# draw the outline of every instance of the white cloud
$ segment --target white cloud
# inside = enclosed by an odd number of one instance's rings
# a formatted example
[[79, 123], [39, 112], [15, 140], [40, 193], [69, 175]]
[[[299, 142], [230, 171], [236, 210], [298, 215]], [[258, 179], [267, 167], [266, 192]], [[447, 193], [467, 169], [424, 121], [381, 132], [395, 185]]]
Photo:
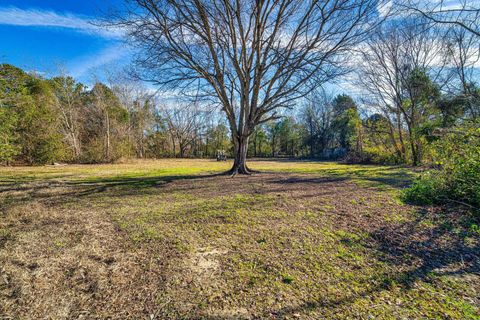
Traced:
[[[465, 6], [464, 5], [463, 1], [459, 0], [432, 0], [429, 4], [429, 2], [424, 3], [423, 8], [428, 9], [435, 11], [436, 10], [457, 10], [461, 9]], [[478, 0], [472, 0], [471, 3], [467, 3], [467, 7], [473, 6], [475, 2], [476, 3], [478, 4]], [[430, 6], [434, 6], [433, 8]]]
[[393, 6], [393, 0], [389, 0], [385, 2], [380, 2], [378, 6], [378, 11], [381, 17], [384, 18], [391, 14]]
[[[5, 25], [31, 27], [56, 28], [60, 28], [113, 40], [120, 39], [123, 35], [122, 29], [116, 28], [107, 28], [98, 26], [98, 21], [91, 17], [72, 14], [73, 13], [60, 13], [46, 10], [28, 9], [22, 9], [15, 7], [0, 7], [0, 25]], [[103, 66], [117, 61], [128, 56], [131, 50], [118, 42], [95, 54], [78, 58], [68, 63], [67, 69], [69, 74], [75, 77], [85, 77], [94, 72], [99, 68]]]
[[[459, 10], [466, 8], [467, 9], [477, 9], [480, 5], [480, 0], [466, 0], [468, 1], [462, 0], [410, 0], [409, 5], [417, 8], [421, 10], [426, 11], [433, 13], [438, 11]], [[404, 8], [401, 1], [393, 2], [399, 4], [401, 8]]]
[[70, 29], [78, 32], [110, 38], [118, 38], [122, 36], [122, 31], [117, 28], [106, 28], [95, 25], [96, 21], [93, 19], [88, 17], [75, 15], [70, 13], [57, 13], [53, 11], [30, 9], [26, 10], [13, 7], [0, 8], [0, 24], [6, 25], [21, 26], [52, 27]]
[[70, 75], [76, 78], [81, 78], [95, 73], [97, 69], [101, 67], [118, 61], [123, 58], [128, 57], [131, 53], [131, 49], [121, 44], [117, 44], [109, 47], [98, 53], [77, 59], [68, 64], [71, 66], [68, 68]]

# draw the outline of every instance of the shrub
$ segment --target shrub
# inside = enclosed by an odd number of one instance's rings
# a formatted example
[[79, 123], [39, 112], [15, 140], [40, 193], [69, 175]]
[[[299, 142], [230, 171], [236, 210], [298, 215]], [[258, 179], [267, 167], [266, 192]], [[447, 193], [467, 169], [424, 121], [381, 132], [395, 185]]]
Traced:
[[424, 204], [429, 205], [434, 203], [439, 202], [441, 196], [438, 191], [444, 192], [445, 188], [445, 184], [441, 176], [437, 175], [432, 172], [426, 172], [412, 184], [412, 186], [404, 190], [402, 195], [404, 200], [410, 203], [417, 204]]
[[396, 165], [404, 163], [404, 160], [400, 158], [395, 154], [391, 152], [380, 146], [367, 146], [369, 147], [364, 147], [363, 152], [363, 162], [366, 163], [380, 164], [391, 165]]
[[412, 186], [404, 191], [403, 196], [404, 200], [415, 203], [422, 204], [427, 204], [451, 202], [462, 202], [476, 207], [480, 207], [480, 127], [478, 121], [460, 128], [452, 129], [442, 135], [441, 139], [434, 143], [435, 155], [433, 160], [434, 164], [437, 168], [424, 173], [414, 182]]

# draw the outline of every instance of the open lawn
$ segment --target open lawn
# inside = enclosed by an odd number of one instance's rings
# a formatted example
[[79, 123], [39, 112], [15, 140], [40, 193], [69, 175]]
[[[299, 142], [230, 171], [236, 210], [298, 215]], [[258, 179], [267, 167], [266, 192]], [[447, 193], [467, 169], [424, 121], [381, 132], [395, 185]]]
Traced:
[[264, 173], [232, 178], [218, 174], [230, 168], [231, 162], [171, 159], [110, 165], [82, 165], [0, 168], [0, 318], [27, 319], [105, 319], [323, 319], [480, 319], [480, 233], [478, 217], [458, 207], [417, 207], [401, 203], [399, 192], [415, 175], [406, 168], [352, 165], [320, 162], [252, 161], [249, 166]]

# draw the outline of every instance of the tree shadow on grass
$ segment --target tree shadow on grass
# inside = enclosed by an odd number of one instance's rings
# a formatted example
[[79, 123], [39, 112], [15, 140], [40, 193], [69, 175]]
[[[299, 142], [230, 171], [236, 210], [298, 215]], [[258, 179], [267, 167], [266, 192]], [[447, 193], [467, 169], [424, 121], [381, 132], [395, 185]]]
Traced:
[[373, 176], [362, 176], [359, 178], [367, 182], [370, 182], [372, 186], [380, 186], [384, 185], [399, 189], [406, 187], [410, 184], [414, 177], [409, 173], [405, 172], [380, 172]]
[[131, 190], [139, 191], [151, 188], [158, 188], [175, 181], [182, 180], [203, 179], [221, 176], [223, 174], [205, 174], [201, 175], [173, 175], [149, 177], [137, 177], [133, 178], [125, 177], [101, 178], [67, 182], [65, 186], [84, 187], [91, 187], [89, 194], [91, 193], [107, 191], [107, 190], [117, 188], [124, 191]]
[[[216, 174], [180, 175], [174, 175], [147, 177], [121, 177], [99, 178], [69, 181], [55, 180], [50, 180], [43, 182], [38, 182], [34, 181], [25, 185], [18, 185], [18, 183], [13, 182], [0, 188], [0, 195], [5, 194], [7, 195], [0, 198], [0, 209], [5, 211], [10, 207], [35, 200], [39, 200], [46, 201], [50, 204], [74, 202], [81, 198], [97, 195], [107, 195], [117, 197], [122, 197], [141, 194], [151, 194], [158, 193], [160, 188], [164, 187], [175, 181], [182, 180], [199, 180], [217, 177], [223, 175], [222, 173], [215, 173]], [[14, 195], [9, 195], [9, 192], [14, 192]]]
[[317, 184], [319, 185], [327, 183], [332, 183], [346, 181], [349, 179], [345, 177], [317, 177], [313, 176], [309, 177], [305, 176], [292, 176], [290, 177], [286, 177], [282, 179], [268, 179], [267, 182], [272, 183], [284, 185], [308, 184]]
[[382, 187], [386, 186], [398, 189], [408, 186], [413, 179], [413, 174], [400, 167], [378, 167], [370, 168], [366, 167], [365, 169], [358, 169], [350, 171], [326, 170], [326, 173], [333, 176], [343, 176], [363, 184], [370, 187]]
[[480, 276], [480, 234], [476, 231], [472, 230], [471, 226], [480, 223], [480, 216], [476, 213], [457, 206], [422, 208], [417, 210], [416, 218], [411, 221], [399, 224], [388, 224], [370, 234], [374, 245], [373, 249], [377, 250], [380, 260], [395, 268], [409, 270], [398, 274], [393, 280], [397, 283], [400, 283], [404, 288], [409, 289], [418, 281], [430, 282], [434, 278], [438, 276], [452, 276], [473, 275]]
[[[476, 280], [470, 281], [480, 281], [480, 236], [477, 231], [471, 231], [469, 227], [480, 222], [480, 217], [478, 213], [466, 211], [457, 207], [419, 208], [415, 219], [406, 222], [396, 223], [387, 223], [382, 227], [371, 232], [363, 245], [373, 251], [377, 259], [385, 263], [386, 267], [384, 272], [371, 278], [365, 290], [339, 298], [335, 297], [324, 297], [320, 300], [307, 301], [302, 304], [268, 312], [265, 316], [273, 315], [279, 318], [285, 318], [296, 314], [307, 313], [314, 310], [330, 309], [335, 310], [347, 308], [355, 303], [359, 299], [371, 297], [383, 291], [390, 291], [394, 285], [402, 290], [410, 290], [420, 281], [435, 286], [437, 277], [446, 276], [453, 276], [458, 277], [468, 275], [474, 276]], [[476, 285], [471, 283], [467, 284], [465, 279], [465, 285]]]
[[[370, 168], [362, 169], [357, 169], [350, 171], [341, 169], [326, 169], [319, 172], [303, 174], [299, 173], [299, 176], [289, 177], [288, 176], [284, 179], [277, 179], [275, 183], [289, 184], [298, 183], [319, 183], [339, 181], [353, 181], [368, 187], [380, 188], [385, 187], [390, 187], [396, 189], [400, 189], [409, 185], [413, 179], [413, 175], [407, 171], [394, 167], [379, 167], [378, 171]], [[297, 173], [291, 173], [294, 175]]]
[[339, 163], [333, 160], [326, 160], [311, 158], [306, 158], [284, 157], [264, 157], [266, 158], [260, 157], [253, 157], [247, 159], [247, 162], [253, 161], [256, 162], [270, 162], [291, 163], [318, 163], [320, 164], [325, 163], [323, 164]]
[[[383, 274], [372, 275], [362, 292], [349, 294], [342, 297], [326, 296], [319, 300], [306, 301], [299, 305], [283, 308], [279, 310], [270, 310], [263, 316], [279, 318], [323, 308], [333, 310], [354, 304], [357, 299], [374, 295], [380, 292], [391, 289], [393, 283], [398, 284], [407, 291], [416, 281], [428, 282], [432, 273], [443, 275], [479, 274], [479, 255], [480, 249], [478, 241], [468, 245], [466, 239], [472, 237], [467, 224], [477, 223], [479, 218], [455, 208], [439, 208], [435, 210], [420, 208], [414, 220], [386, 223], [379, 228], [368, 231], [369, 237], [362, 244], [373, 252], [376, 259], [385, 263], [388, 267]], [[90, 179], [74, 181], [52, 181], [28, 188], [33, 190], [28, 197], [12, 198], [8, 205], [15, 205], [22, 201], [30, 201], [34, 199], [45, 199], [57, 203], [76, 200], [81, 197], [104, 195], [119, 197], [135, 194], [151, 194], [165, 191], [162, 188], [174, 181], [183, 180], [196, 180], [201, 183], [207, 179], [216, 177], [222, 174], [208, 174], [206, 175], [179, 175], [148, 177], [122, 177]], [[305, 184], [322, 186], [326, 183], [335, 183], [351, 179], [341, 175], [326, 177], [299, 175], [289, 175], [281, 179], [274, 177], [268, 179], [267, 183], [283, 184], [291, 188], [303, 188]], [[193, 182], [184, 184], [184, 190], [198, 190], [199, 186]], [[58, 192], [47, 192], [51, 188], [59, 188]], [[227, 319], [213, 317], [210, 319]]]

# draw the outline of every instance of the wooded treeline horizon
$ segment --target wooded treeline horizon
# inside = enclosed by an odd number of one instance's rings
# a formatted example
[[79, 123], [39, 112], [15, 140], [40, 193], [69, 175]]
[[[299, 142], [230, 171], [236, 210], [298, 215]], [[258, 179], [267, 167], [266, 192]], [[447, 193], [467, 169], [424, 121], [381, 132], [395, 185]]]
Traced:
[[[138, 82], [122, 81], [109, 85], [99, 82], [90, 87], [69, 76], [45, 78], [4, 63], [0, 68], [2, 79], [3, 92], [8, 93], [2, 101], [6, 106], [11, 102], [13, 113], [2, 112], [4, 136], [10, 128], [10, 135], [2, 146], [1, 160], [5, 164], [47, 164], [56, 162], [79, 163], [109, 163], [125, 158], [214, 158], [220, 153], [224, 153], [230, 158], [233, 154], [231, 136], [227, 126], [218, 111], [208, 106], [179, 101], [165, 105], [161, 103], [162, 99], [157, 97]], [[357, 123], [347, 123], [360, 120], [359, 111], [353, 99], [347, 95], [329, 96], [323, 91], [319, 91], [303, 108], [300, 113], [286, 115], [280, 119], [271, 121], [260, 126], [254, 131], [249, 147], [249, 155], [253, 157], [293, 157], [335, 159], [345, 155]], [[330, 137], [323, 137], [317, 141], [319, 120], [331, 128]], [[324, 108], [328, 118], [320, 119], [315, 113]], [[335, 151], [339, 154], [326, 155], [327, 150]], [[350, 109], [353, 113], [347, 116]]]
[[[287, 157], [342, 160], [359, 163], [431, 165], [436, 163], [436, 143], [446, 135], [456, 131], [460, 137], [471, 126], [478, 126], [480, 114], [479, 61], [480, 35], [456, 23], [440, 23], [423, 15], [392, 17], [380, 22], [365, 34], [355, 34], [356, 40], [336, 54], [321, 77], [308, 77], [309, 90], [296, 89], [292, 96], [283, 96], [281, 91], [275, 93], [280, 100], [272, 106], [259, 107], [249, 124], [244, 124], [234, 108], [232, 118], [220, 115], [224, 111], [229, 112], [230, 102], [209, 103], [207, 99], [167, 101], [147, 90], [142, 82], [119, 77], [107, 84], [98, 81], [89, 87], [66, 75], [45, 78], [8, 64], [0, 64], [0, 164], [45, 164], [57, 162], [78, 163], [107, 163], [126, 158], [194, 157], [213, 158], [222, 152], [233, 158], [238, 154], [239, 141], [247, 141], [249, 157]], [[338, 83], [341, 79], [356, 95], [348, 95], [349, 90], [329, 91], [329, 83]], [[376, 1], [363, 1], [371, 7], [368, 12], [358, 11], [364, 19], [374, 13]], [[232, 96], [236, 96], [236, 80], [231, 80]], [[287, 53], [294, 55], [304, 49], [299, 48]], [[331, 34], [348, 31], [331, 29]], [[336, 16], [335, 23], [348, 16]], [[292, 76], [301, 71], [291, 70]], [[245, 110], [253, 107], [246, 103]], [[219, 37], [220, 50], [224, 50]], [[350, 23], [357, 28], [357, 21]], [[307, 85], [299, 80], [298, 85]], [[283, 90], [290, 90], [288, 84]]]

